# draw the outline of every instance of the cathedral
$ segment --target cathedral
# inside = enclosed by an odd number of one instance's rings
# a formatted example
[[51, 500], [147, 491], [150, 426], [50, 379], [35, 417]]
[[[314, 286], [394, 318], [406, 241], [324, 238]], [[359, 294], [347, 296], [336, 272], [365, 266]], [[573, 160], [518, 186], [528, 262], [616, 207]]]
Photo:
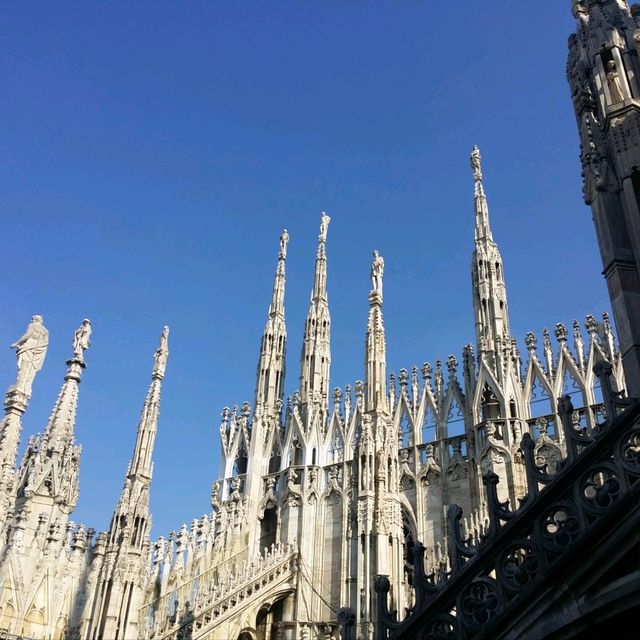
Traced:
[[[17, 461], [22, 416], [28, 408], [33, 382], [45, 359], [49, 337], [42, 317], [36, 315], [16, 344], [18, 379], [6, 392], [0, 435], [0, 637], [42, 640], [371, 640], [388, 637], [379, 624], [385, 610], [417, 612], [422, 604], [419, 575], [441, 576], [441, 584], [461, 568], [453, 546], [457, 535], [469, 545], [494, 538], [492, 505], [528, 505], [532, 477], [525, 462], [528, 454], [545, 477], [565, 473], [574, 451], [572, 433], [594, 433], [613, 410], [596, 371], [606, 365], [613, 394], [640, 392], [640, 325], [634, 315], [639, 299], [640, 244], [635, 246], [639, 194], [640, 8], [619, 0], [573, 0], [577, 31], [569, 40], [568, 76], [579, 128], [585, 199], [592, 207], [621, 346], [607, 312], [517, 339], [510, 331], [507, 281], [508, 271], [492, 232], [480, 150], [475, 146], [470, 154], [469, 210], [475, 221], [471, 268], [474, 339], [459, 354], [388, 372], [384, 320], [384, 258], [376, 251], [361, 272], [372, 281], [367, 301], [362, 300], [364, 335], [362, 380], [331, 388], [331, 317], [328, 299], [327, 262], [331, 257], [330, 216], [321, 213], [313, 280], [300, 357], [298, 391], [285, 399], [287, 337], [285, 295], [288, 234], [283, 230], [277, 250], [272, 296], [259, 349], [253, 402], [222, 408], [220, 427], [222, 472], [211, 488], [211, 511], [152, 540], [149, 504], [162, 384], [169, 357], [169, 327], [163, 329], [153, 358], [149, 390], [143, 403], [134, 449], [108, 531], [99, 532], [70, 520], [77, 502], [80, 450], [73, 434], [81, 380], [90, 361], [91, 323], [85, 319], [74, 334], [60, 391], [43, 434], [29, 437], [22, 461]], [[451, 639], [476, 636], [451, 632], [418, 637]], [[385, 600], [376, 586], [383, 577]]]

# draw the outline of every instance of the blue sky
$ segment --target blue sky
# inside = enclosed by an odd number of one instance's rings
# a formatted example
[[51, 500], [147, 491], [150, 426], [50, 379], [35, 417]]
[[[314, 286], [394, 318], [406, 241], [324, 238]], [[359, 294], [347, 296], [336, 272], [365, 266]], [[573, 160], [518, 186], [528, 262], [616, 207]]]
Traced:
[[480, 144], [493, 231], [503, 253], [514, 336], [601, 311], [609, 306], [589, 209], [582, 203], [577, 133], [565, 77], [566, 39], [573, 27], [569, 2], [545, 1], [533, 15], [521, 3], [505, 0], [474, 2], [352, 2], [77, 2], [5, 3], [0, 47], [1, 117], [0, 198], [4, 234], [0, 300], [0, 385], [13, 384], [16, 360], [9, 348], [35, 312], [44, 315], [52, 340], [24, 422], [23, 440], [43, 428], [62, 381], [74, 331], [84, 317], [92, 318], [94, 331], [81, 392], [76, 436], [83, 447], [79, 504], [73, 519], [105, 529], [120, 491], [161, 327], [171, 325], [171, 346], [156, 448], [152, 501], [155, 536], [209, 511], [210, 483], [219, 476], [218, 431], [220, 409], [252, 398], [260, 335], [265, 321], [281, 228], [289, 229], [286, 308], [289, 334], [287, 394], [295, 390], [303, 324], [308, 304], [320, 210], [331, 214], [328, 249], [333, 342], [332, 388], [361, 379], [371, 249], [378, 248], [385, 259], [385, 314], [390, 370], [447, 357], [474, 339], [469, 263], [473, 246], [473, 186], [467, 158], [473, 144]]

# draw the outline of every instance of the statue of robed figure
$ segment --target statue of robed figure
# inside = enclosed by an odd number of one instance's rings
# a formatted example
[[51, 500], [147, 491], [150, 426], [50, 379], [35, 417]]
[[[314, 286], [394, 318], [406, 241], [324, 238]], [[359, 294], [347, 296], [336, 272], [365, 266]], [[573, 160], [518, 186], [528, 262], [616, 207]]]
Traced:
[[34, 315], [23, 336], [10, 346], [16, 350], [18, 373], [17, 380], [14, 389], [20, 391], [28, 396], [31, 396], [33, 381], [37, 372], [42, 368], [47, 351], [49, 334], [43, 323], [43, 318], [39, 315]]

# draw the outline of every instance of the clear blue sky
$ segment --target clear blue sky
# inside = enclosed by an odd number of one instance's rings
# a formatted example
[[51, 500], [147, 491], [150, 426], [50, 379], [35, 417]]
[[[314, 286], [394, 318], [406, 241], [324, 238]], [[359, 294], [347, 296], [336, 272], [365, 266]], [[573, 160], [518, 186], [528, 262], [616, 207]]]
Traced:
[[566, 39], [573, 27], [569, 1], [545, 0], [533, 12], [514, 0], [472, 2], [382, 1], [235, 2], [37, 2], [3, 4], [0, 69], [1, 86], [0, 197], [4, 235], [0, 283], [0, 385], [13, 383], [16, 359], [9, 348], [35, 312], [44, 315], [52, 340], [24, 424], [23, 440], [43, 428], [63, 377], [73, 331], [85, 316], [93, 320], [94, 334], [81, 391], [76, 437], [83, 446], [79, 504], [73, 519], [105, 529], [120, 491], [161, 327], [171, 324], [171, 350], [164, 387], [152, 492], [155, 536], [209, 511], [210, 483], [219, 476], [218, 430], [221, 407], [252, 398], [259, 341], [266, 317], [280, 231], [287, 226], [290, 236], [286, 306], [289, 333], [287, 394], [295, 390], [303, 324], [308, 304], [320, 210], [331, 214], [328, 249], [333, 341], [332, 388], [362, 378], [370, 251], [377, 247], [385, 258], [385, 312], [390, 370], [447, 357], [474, 339], [469, 270], [473, 241], [472, 181], [467, 157], [474, 142], [481, 146], [493, 231], [503, 253], [514, 336], [602, 311], [608, 303], [589, 209], [582, 204], [577, 132], [565, 77]]

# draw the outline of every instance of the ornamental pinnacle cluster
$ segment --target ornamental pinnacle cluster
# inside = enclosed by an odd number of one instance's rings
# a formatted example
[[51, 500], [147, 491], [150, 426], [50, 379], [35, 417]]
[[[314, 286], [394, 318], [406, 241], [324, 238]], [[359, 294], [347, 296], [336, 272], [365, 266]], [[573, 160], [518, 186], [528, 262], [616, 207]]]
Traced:
[[[640, 11], [621, 0], [573, 0], [577, 31], [570, 41], [568, 72], [580, 132], [585, 199], [592, 207], [621, 344], [618, 350], [608, 313], [527, 334], [519, 343], [510, 326], [505, 267], [492, 230], [480, 149], [472, 148], [468, 222], [472, 251], [469, 327], [475, 326], [475, 341], [454, 355], [388, 372], [382, 289], [394, 288], [393, 278], [384, 281], [385, 261], [377, 250], [362, 271], [361, 303], [364, 346], [361, 379], [331, 389], [331, 317], [329, 305], [330, 216], [321, 214], [309, 308], [304, 326], [299, 369], [287, 378], [286, 268], [289, 233], [280, 234], [272, 295], [260, 344], [253, 401], [223, 407], [220, 420], [221, 470], [211, 489], [211, 509], [167, 534], [152, 538], [149, 504], [161, 392], [168, 355], [168, 327], [162, 331], [130, 461], [108, 531], [100, 533], [70, 520], [77, 502], [81, 450], [74, 437], [76, 411], [92, 324], [86, 319], [75, 333], [63, 384], [43, 433], [29, 438], [21, 463], [17, 462], [22, 416], [28, 408], [35, 376], [44, 364], [49, 338], [41, 316], [34, 316], [24, 335], [13, 345], [18, 359], [18, 379], [6, 392], [0, 435], [0, 635], [43, 640], [386, 640], [398, 625], [390, 611], [420, 611], [429, 585], [455, 584], [458, 570], [480, 565], [469, 560], [484, 541], [503, 535], [494, 515], [524, 503], [530, 478], [551, 483], [577, 456], [574, 439], [595, 433], [622, 407], [630, 406], [615, 389], [640, 390], [639, 276], [640, 126]], [[463, 584], [468, 600], [443, 600], [443, 612], [418, 634], [401, 638], [454, 638], [459, 619], [470, 617], [476, 633], [483, 634], [481, 615], [506, 605], [508, 598], [485, 597], [503, 570], [487, 570], [477, 581]], [[541, 567], [528, 561], [536, 540], [519, 540], [509, 558], [512, 581]], [[580, 529], [566, 518], [571, 508], [565, 503], [548, 536]], [[602, 495], [609, 462], [599, 468], [585, 497]], [[604, 398], [593, 368], [611, 373]], [[638, 457], [634, 443], [625, 462], [628, 470]]]

